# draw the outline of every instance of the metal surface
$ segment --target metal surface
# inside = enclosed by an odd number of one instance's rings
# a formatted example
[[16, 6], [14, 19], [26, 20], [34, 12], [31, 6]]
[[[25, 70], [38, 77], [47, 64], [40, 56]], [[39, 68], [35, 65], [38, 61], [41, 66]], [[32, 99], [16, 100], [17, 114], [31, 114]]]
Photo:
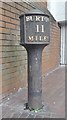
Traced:
[[49, 44], [50, 40], [50, 23], [49, 16], [38, 10], [34, 10], [30, 11], [30, 12], [20, 16], [20, 35], [21, 39], [20, 44], [24, 46], [26, 48], [28, 56], [28, 108], [31, 110], [36, 110], [41, 109], [43, 105], [42, 104], [42, 66], [41, 68], [42, 64], [42, 51], [45, 46]]
[[45, 45], [28, 45], [30, 46], [27, 45], [26, 47], [28, 55], [28, 105], [30, 109], [38, 109], [42, 108], [42, 51]]
[[45, 14], [39, 10], [38, 11], [34, 9], [34, 10], [31, 11], [25, 14], [20, 16], [20, 35], [21, 41], [20, 42], [21, 46], [23, 44], [49, 44], [50, 40], [50, 28], [49, 30], [50, 26], [50, 19], [48, 15], [46, 14]]

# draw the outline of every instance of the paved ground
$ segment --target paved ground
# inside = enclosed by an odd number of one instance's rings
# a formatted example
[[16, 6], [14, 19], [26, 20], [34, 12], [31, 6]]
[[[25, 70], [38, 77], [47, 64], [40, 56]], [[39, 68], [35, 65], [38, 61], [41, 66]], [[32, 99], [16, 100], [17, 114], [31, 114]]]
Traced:
[[2, 118], [64, 118], [65, 116], [65, 68], [61, 66], [60, 67], [53, 71], [47, 74], [43, 79], [42, 85], [43, 91], [42, 98], [43, 98], [42, 102], [43, 100], [43, 105], [44, 105], [43, 109], [37, 112], [36, 110], [35, 112], [33, 111], [25, 110], [25, 108], [24, 104], [27, 103], [27, 88], [23, 88], [23, 89], [20, 88], [15, 94], [11, 94], [11, 95], [4, 99], [3, 100], [1, 104], [0, 102], [0, 109], [2, 106]]

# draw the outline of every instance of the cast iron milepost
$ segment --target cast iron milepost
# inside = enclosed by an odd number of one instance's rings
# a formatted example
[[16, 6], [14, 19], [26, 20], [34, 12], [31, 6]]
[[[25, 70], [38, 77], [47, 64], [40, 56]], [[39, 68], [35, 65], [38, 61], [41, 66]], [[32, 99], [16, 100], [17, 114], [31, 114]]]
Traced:
[[20, 44], [26, 48], [28, 56], [28, 107], [30, 110], [34, 110], [38, 109], [37, 110], [42, 108], [42, 54], [43, 48], [49, 44], [50, 40], [50, 20], [48, 15], [39, 10], [35, 9], [34, 9], [29, 12], [25, 14], [20, 16], [20, 37], [21, 39]]

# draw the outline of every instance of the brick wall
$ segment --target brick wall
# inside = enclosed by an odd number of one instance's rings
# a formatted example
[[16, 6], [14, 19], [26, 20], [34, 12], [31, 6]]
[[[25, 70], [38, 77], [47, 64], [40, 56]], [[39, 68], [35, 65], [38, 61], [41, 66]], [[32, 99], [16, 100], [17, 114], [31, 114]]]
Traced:
[[[6, 2], [4, 3], [0, 3], [0, 46], [2, 46], [2, 57], [0, 54], [0, 57], [2, 61], [2, 76], [1, 74], [2, 78], [2, 92], [5, 96], [6, 95], [13, 91], [16, 91], [18, 88], [26, 86], [27, 74], [26, 76], [27, 70], [26, 72], [27, 68], [27, 64], [26, 66], [27, 60], [27, 54], [24, 48], [25, 47], [23, 47], [19, 45], [20, 43], [20, 36], [19, 38], [20, 33], [20, 29], [19, 25], [20, 25], [19, 19], [19, 15], [24, 12], [27, 11], [32, 8], [32, 7], [24, 3], [16, 3], [10, 2]], [[1, 91], [0, 89], [0, 93], [1, 95]], [[1, 80], [1, 76], [0, 78]]]
[[[20, 3], [21, 2], [14, 2], [16, 3], [11, 2], [7, 2], [1, 3], [0, 1], [0, 67], [2, 70], [0, 69], [0, 94], [3, 93], [3, 95], [7, 95], [11, 92], [13, 92], [17, 90], [21, 87], [23, 87], [27, 86], [27, 54], [25, 48], [19, 45], [20, 43], [20, 29], [19, 25], [20, 25], [19, 19], [19, 15], [23, 14], [24, 13], [33, 8], [38, 7], [42, 9], [44, 9], [44, 5], [46, 8], [46, 2], [41, 3], [40, 1], [38, 4], [34, 3], [29, 3], [29, 4], [24, 2]], [[43, 63], [42, 67], [43, 75], [50, 70], [55, 68], [59, 63], [59, 52], [60, 32], [59, 28], [56, 23], [51, 23], [51, 41], [49, 46], [44, 49], [43, 54], [43, 58], [42, 63]], [[2, 83], [2, 88], [1, 86]]]
[[60, 63], [60, 30], [57, 23], [55, 23], [51, 22], [50, 27], [51, 25], [50, 29], [51, 33], [50, 37], [51, 35], [50, 40], [50, 44], [43, 50], [43, 54], [42, 57], [43, 55], [42, 59], [43, 57], [42, 62], [42, 71], [44, 75], [45, 73], [49, 72], [57, 67], [58, 67], [58, 66]]

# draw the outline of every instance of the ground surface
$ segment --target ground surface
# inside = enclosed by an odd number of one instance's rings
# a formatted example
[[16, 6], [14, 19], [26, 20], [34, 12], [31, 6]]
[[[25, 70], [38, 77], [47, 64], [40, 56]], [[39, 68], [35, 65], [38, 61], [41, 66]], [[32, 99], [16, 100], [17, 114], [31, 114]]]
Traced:
[[27, 88], [23, 88], [23, 89], [20, 88], [15, 94], [11, 94], [6, 98], [2, 100], [2, 103], [0, 103], [0, 108], [2, 108], [2, 118], [64, 118], [65, 116], [65, 67], [63, 66], [58, 67], [56, 70], [55, 70], [49, 73], [43, 78], [42, 87], [42, 92], [43, 90], [42, 97], [43, 105], [44, 105], [43, 109], [37, 112], [38, 111], [34, 111], [36, 112], [27, 110], [23, 109], [25, 108], [24, 104], [27, 103]]

